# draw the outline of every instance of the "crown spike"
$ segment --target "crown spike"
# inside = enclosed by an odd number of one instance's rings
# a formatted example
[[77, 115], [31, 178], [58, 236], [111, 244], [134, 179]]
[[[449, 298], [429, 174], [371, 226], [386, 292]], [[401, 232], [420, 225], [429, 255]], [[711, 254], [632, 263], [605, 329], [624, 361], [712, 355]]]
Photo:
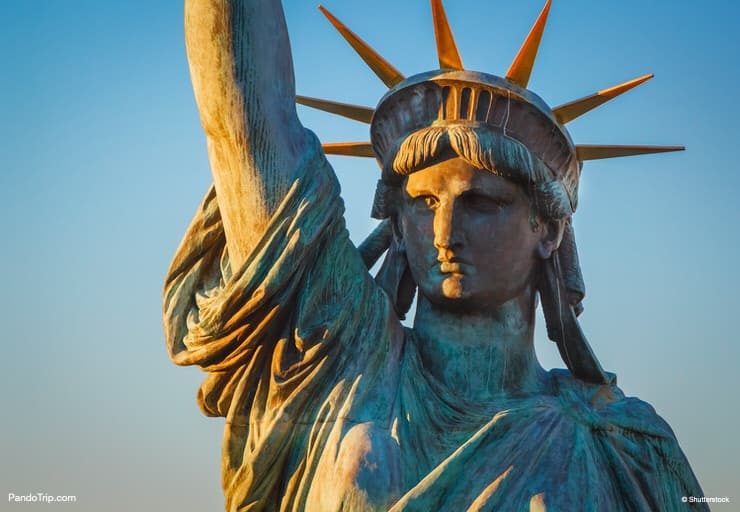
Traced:
[[367, 157], [376, 158], [371, 142], [343, 142], [341, 143], [326, 143], [322, 144], [325, 154], [360, 157]]
[[320, 10], [374, 72], [390, 89], [406, 78], [366, 43], [343, 24], [320, 4]]
[[506, 74], [507, 79], [524, 88], [527, 87], [536, 57], [547, 20], [551, 4], [551, 0], [547, 0], [540, 14], [531, 29], [528, 35]]
[[348, 104], [326, 100], [315, 98], [297, 95], [296, 102], [302, 105], [327, 112], [368, 124], [370, 124], [375, 110], [367, 107]]
[[565, 124], [592, 110], [631, 89], [653, 78], [654, 74], [648, 74], [615, 86], [601, 90], [593, 94], [554, 108], [553, 112], [556, 118], [561, 124]]
[[441, 0], [431, 0], [432, 13], [433, 17], [436, 43], [440, 67], [442, 69], [463, 70], [464, 68], [460, 55]]
[[684, 146], [658, 146], [624, 145], [576, 145], [577, 157], [579, 161], [583, 161], [648, 154], [686, 150]]

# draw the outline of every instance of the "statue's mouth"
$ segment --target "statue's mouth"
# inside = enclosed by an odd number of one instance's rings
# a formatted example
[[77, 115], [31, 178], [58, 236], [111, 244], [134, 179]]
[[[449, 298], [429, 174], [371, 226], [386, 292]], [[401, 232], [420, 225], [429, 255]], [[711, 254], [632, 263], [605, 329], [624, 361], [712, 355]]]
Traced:
[[462, 274], [462, 267], [460, 262], [450, 261], [441, 261], [440, 264], [440, 271], [443, 273], [449, 273]]

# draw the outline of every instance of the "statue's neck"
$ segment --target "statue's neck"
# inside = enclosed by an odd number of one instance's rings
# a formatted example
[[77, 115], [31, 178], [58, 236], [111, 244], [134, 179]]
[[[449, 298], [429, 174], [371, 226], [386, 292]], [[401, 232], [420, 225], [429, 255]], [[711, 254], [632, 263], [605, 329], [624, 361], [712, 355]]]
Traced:
[[467, 313], [453, 312], [431, 304], [425, 297], [419, 296], [414, 325], [414, 331], [424, 368], [460, 398], [477, 401], [516, 396], [531, 393], [542, 393], [547, 387], [546, 373], [537, 360], [533, 344], [534, 334], [534, 292], [528, 290], [525, 294], [500, 306], [494, 311]]

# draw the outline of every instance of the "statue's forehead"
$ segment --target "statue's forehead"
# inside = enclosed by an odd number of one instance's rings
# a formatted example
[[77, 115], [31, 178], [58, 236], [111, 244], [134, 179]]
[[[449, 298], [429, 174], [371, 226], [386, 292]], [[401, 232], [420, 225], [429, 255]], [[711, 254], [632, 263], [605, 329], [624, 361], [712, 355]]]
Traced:
[[519, 184], [490, 170], [478, 168], [460, 157], [456, 157], [445, 161], [427, 166], [412, 173], [405, 177], [403, 188], [410, 194], [429, 192], [446, 192], [458, 194], [471, 191], [476, 191], [484, 193], [514, 193], [520, 190]]

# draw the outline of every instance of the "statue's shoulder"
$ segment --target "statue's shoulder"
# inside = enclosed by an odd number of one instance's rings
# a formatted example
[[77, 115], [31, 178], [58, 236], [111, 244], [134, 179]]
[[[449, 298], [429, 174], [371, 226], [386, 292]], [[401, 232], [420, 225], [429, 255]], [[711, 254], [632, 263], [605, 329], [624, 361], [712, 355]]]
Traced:
[[615, 375], [609, 384], [599, 385], [584, 382], [574, 377], [566, 370], [552, 370], [551, 374], [553, 386], [563, 416], [569, 417], [582, 436], [590, 437], [594, 456], [602, 456], [605, 464], [616, 464], [615, 457], [619, 459], [619, 466], [632, 469], [638, 480], [649, 479], [655, 484], [639, 490], [653, 497], [649, 500], [655, 503], [677, 502], [680, 496], [702, 496], [702, 491], [686, 457], [681, 449], [672, 429], [650, 404], [635, 397], [627, 397], [617, 385]]
[[586, 382], [573, 376], [570, 371], [563, 369], [554, 369], [550, 371], [554, 390], [565, 413], [570, 415], [594, 428], [675, 440], [675, 435], [668, 424], [655, 410], [652, 405], [636, 397], [626, 396], [616, 383], [616, 375], [608, 373], [610, 384], [595, 384]]

